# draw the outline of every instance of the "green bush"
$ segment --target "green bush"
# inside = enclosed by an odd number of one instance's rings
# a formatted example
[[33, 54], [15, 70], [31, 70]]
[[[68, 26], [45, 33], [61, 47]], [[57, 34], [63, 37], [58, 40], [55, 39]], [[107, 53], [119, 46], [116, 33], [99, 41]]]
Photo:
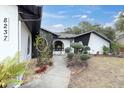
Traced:
[[90, 51], [90, 47], [86, 46], [85, 46], [83, 50], [83, 53], [85, 54], [89, 53], [87, 52]]
[[111, 45], [111, 50], [112, 54], [116, 55], [119, 54], [120, 50], [120, 46], [121, 47], [117, 42], [112, 42]]
[[38, 61], [37, 66], [42, 66], [46, 64], [48, 60], [48, 59], [52, 57], [52, 52], [48, 44], [48, 42], [43, 36], [37, 35], [35, 39], [35, 44], [34, 44], [37, 50], [38, 54]]
[[88, 54], [81, 54], [80, 57], [81, 60], [84, 61], [88, 60], [90, 57], [90, 55]]
[[74, 53], [68, 53], [67, 55], [68, 59], [72, 59], [74, 55]]
[[105, 55], [109, 53], [110, 51], [109, 47], [103, 46], [103, 54], [105, 54]]
[[72, 43], [71, 46], [73, 49], [74, 47], [75, 53], [78, 53], [80, 49], [84, 49], [82, 48], [84, 47], [82, 43], [78, 42], [79, 43]]
[[6, 58], [1, 62], [0, 67], [0, 88], [3, 87], [7, 87], [8, 84], [19, 84], [23, 82], [24, 81], [18, 80], [17, 81], [17, 77], [25, 73], [26, 72], [25, 68], [26, 64], [25, 62], [20, 62], [19, 64], [18, 60], [19, 62], [19, 56], [20, 58], [19, 53], [16, 53], [16, 54], [13, 58], [9, 57]]
[[71, 49], [72, 48], [69, 47], [65, 48], [65, 52], [68, 53], [72, 52], [71, 51]]

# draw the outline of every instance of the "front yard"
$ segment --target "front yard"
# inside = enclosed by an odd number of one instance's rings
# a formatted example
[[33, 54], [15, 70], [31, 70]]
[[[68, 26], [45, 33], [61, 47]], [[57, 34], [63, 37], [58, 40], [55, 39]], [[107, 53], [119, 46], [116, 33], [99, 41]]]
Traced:
[[100, 87], [104, 88], [113, 87], [124, 87], [124, 58], [111, 57], [95, 56], [93, 58], [92, 56], [90, 60], [89, 58], [89, 64], [88, 68], [84, 69], [80, 67], [75, 67], [71, 68], [72, 73], [71, 76], [69, 86], [71, 88], [86, 88], [84, 87], [92, 88], [96, 88]]

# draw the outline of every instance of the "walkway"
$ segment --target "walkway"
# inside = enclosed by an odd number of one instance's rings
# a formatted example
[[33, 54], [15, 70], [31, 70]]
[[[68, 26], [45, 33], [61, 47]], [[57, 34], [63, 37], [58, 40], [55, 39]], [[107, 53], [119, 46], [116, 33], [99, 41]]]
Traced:
[[67, 88], [69, 83], [70, 75], [70, 71], [66, 66], [66, 62], [64, 56], [56, 55], [55, 54], [53, 58], [54, 64], [54, 65], [53, 69], [48, 72], [42, 76], [40, 77], [42, 78], [33, 81], [23, 86], [25, 88]]

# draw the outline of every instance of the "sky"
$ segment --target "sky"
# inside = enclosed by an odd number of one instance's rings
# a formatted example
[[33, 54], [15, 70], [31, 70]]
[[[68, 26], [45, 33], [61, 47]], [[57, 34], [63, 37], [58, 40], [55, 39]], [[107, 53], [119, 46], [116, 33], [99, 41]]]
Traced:
[[41, 27], [50, 31], [55, 32], [63, 32], [65, 28], [74, 26], [78, 25], [81, 21], [87, 21], [94, 24], [102, 24], [104, 26], [112, 26], [114, 23], [120, 11], [124, 11], [124, 6], [116, 5], [110, 5], [106, 6], [108, 5], [100, 6], [96, 5], [96, 6], [94, 5], [90, 6], [92, 5], [87, 6], [89, 5], [45, 5], [47, 6], [43, 6], [43, 12], [42, 10], [43, 15], [42, 16], [42, 20]]

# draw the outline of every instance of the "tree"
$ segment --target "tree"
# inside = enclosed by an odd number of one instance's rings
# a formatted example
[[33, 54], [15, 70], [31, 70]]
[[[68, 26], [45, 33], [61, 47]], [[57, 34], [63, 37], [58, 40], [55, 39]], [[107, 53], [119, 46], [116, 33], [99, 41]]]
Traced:
[[116, 37], [115, 30], [111, 27], [107, 27], [105, 28], [104, 29], [104, 33], [110, 40], [114, 41], [114, 40]]
[[64, 29], [66, 33], [72, 33], [73, 32], [71, 27], [67, 27], [69, 28]]
[[118, 55], [120, 52], [120, 47], [119, 43], [118, 43], [114, 41], [114, 42], [111, 43], [111, 51], [114, 55]]
[[120, 31], [120, 32], [124, 31], [124, 12], [120, 12], [119, 17], [118, 15], [117, 20], [115, 24], [116, 28], [116, 30]]
[[66, 33], [73, 34], [80, 34], [81, 33], [81, 29], [77, 26], [73, 26], [72, 28], [70, 27], [66, 28], [65, 31]]
[[48, 41], [43, 37], [39, 35], [37, 35], [35, 39], [35, 45], [37, 49], [39, 54], [38, 55], [39, 59], [38, 57], [38, 62], [37, 66], [43, 66], [46, 62], [47, 64], [48, 58], [50, 58], [50, 54], [49, 56], [50, 52], [50, 49], [48, 47]]
[[116, 39], [115, 29], [111, 27], [103, 27], [102, 25], [98, 24], [90, 24], [92, 23], [85, 21], [81, 21], [83, 22], [80, 22], [78, 26], [74, 26], [71, 28], [67, 28], [65, 31], [68, 33], [74, 34], [78, 34], [90, 31], [94, 30], [102, 34], [103, 34], [111, 40], [114, 41], [115, 37]]
[[72, 31], [74, 34], [81, 34], [81, 29], [77, 26], [73, 26]]
[[84, 32], [90, 31], [92, 28], [92, 24], [86, 21], [82, 21], [84, 22], [80, 22], [79, 25], [80, 29]]
[[75, 53], [78, 54], [79, 52], [79, 50], [83, 49], [84, 45], [82, 43], [78, 42], [74, 43], [73, 44], [72, 42], [71, 47], [74, 48]]
[[92, 27], [92, 29], [98, 32], [102, 33], [102, 32], [104, 28], [99, 24], [94, 24]]
[[90, 31], [93, 30], [97, 31], [101, 31], [102, 28], [100, 24], [92, 24], [88, 22], [84, 21], [82, 22], [80, 22], [79, 25], [80, 29], [84, 32]]

